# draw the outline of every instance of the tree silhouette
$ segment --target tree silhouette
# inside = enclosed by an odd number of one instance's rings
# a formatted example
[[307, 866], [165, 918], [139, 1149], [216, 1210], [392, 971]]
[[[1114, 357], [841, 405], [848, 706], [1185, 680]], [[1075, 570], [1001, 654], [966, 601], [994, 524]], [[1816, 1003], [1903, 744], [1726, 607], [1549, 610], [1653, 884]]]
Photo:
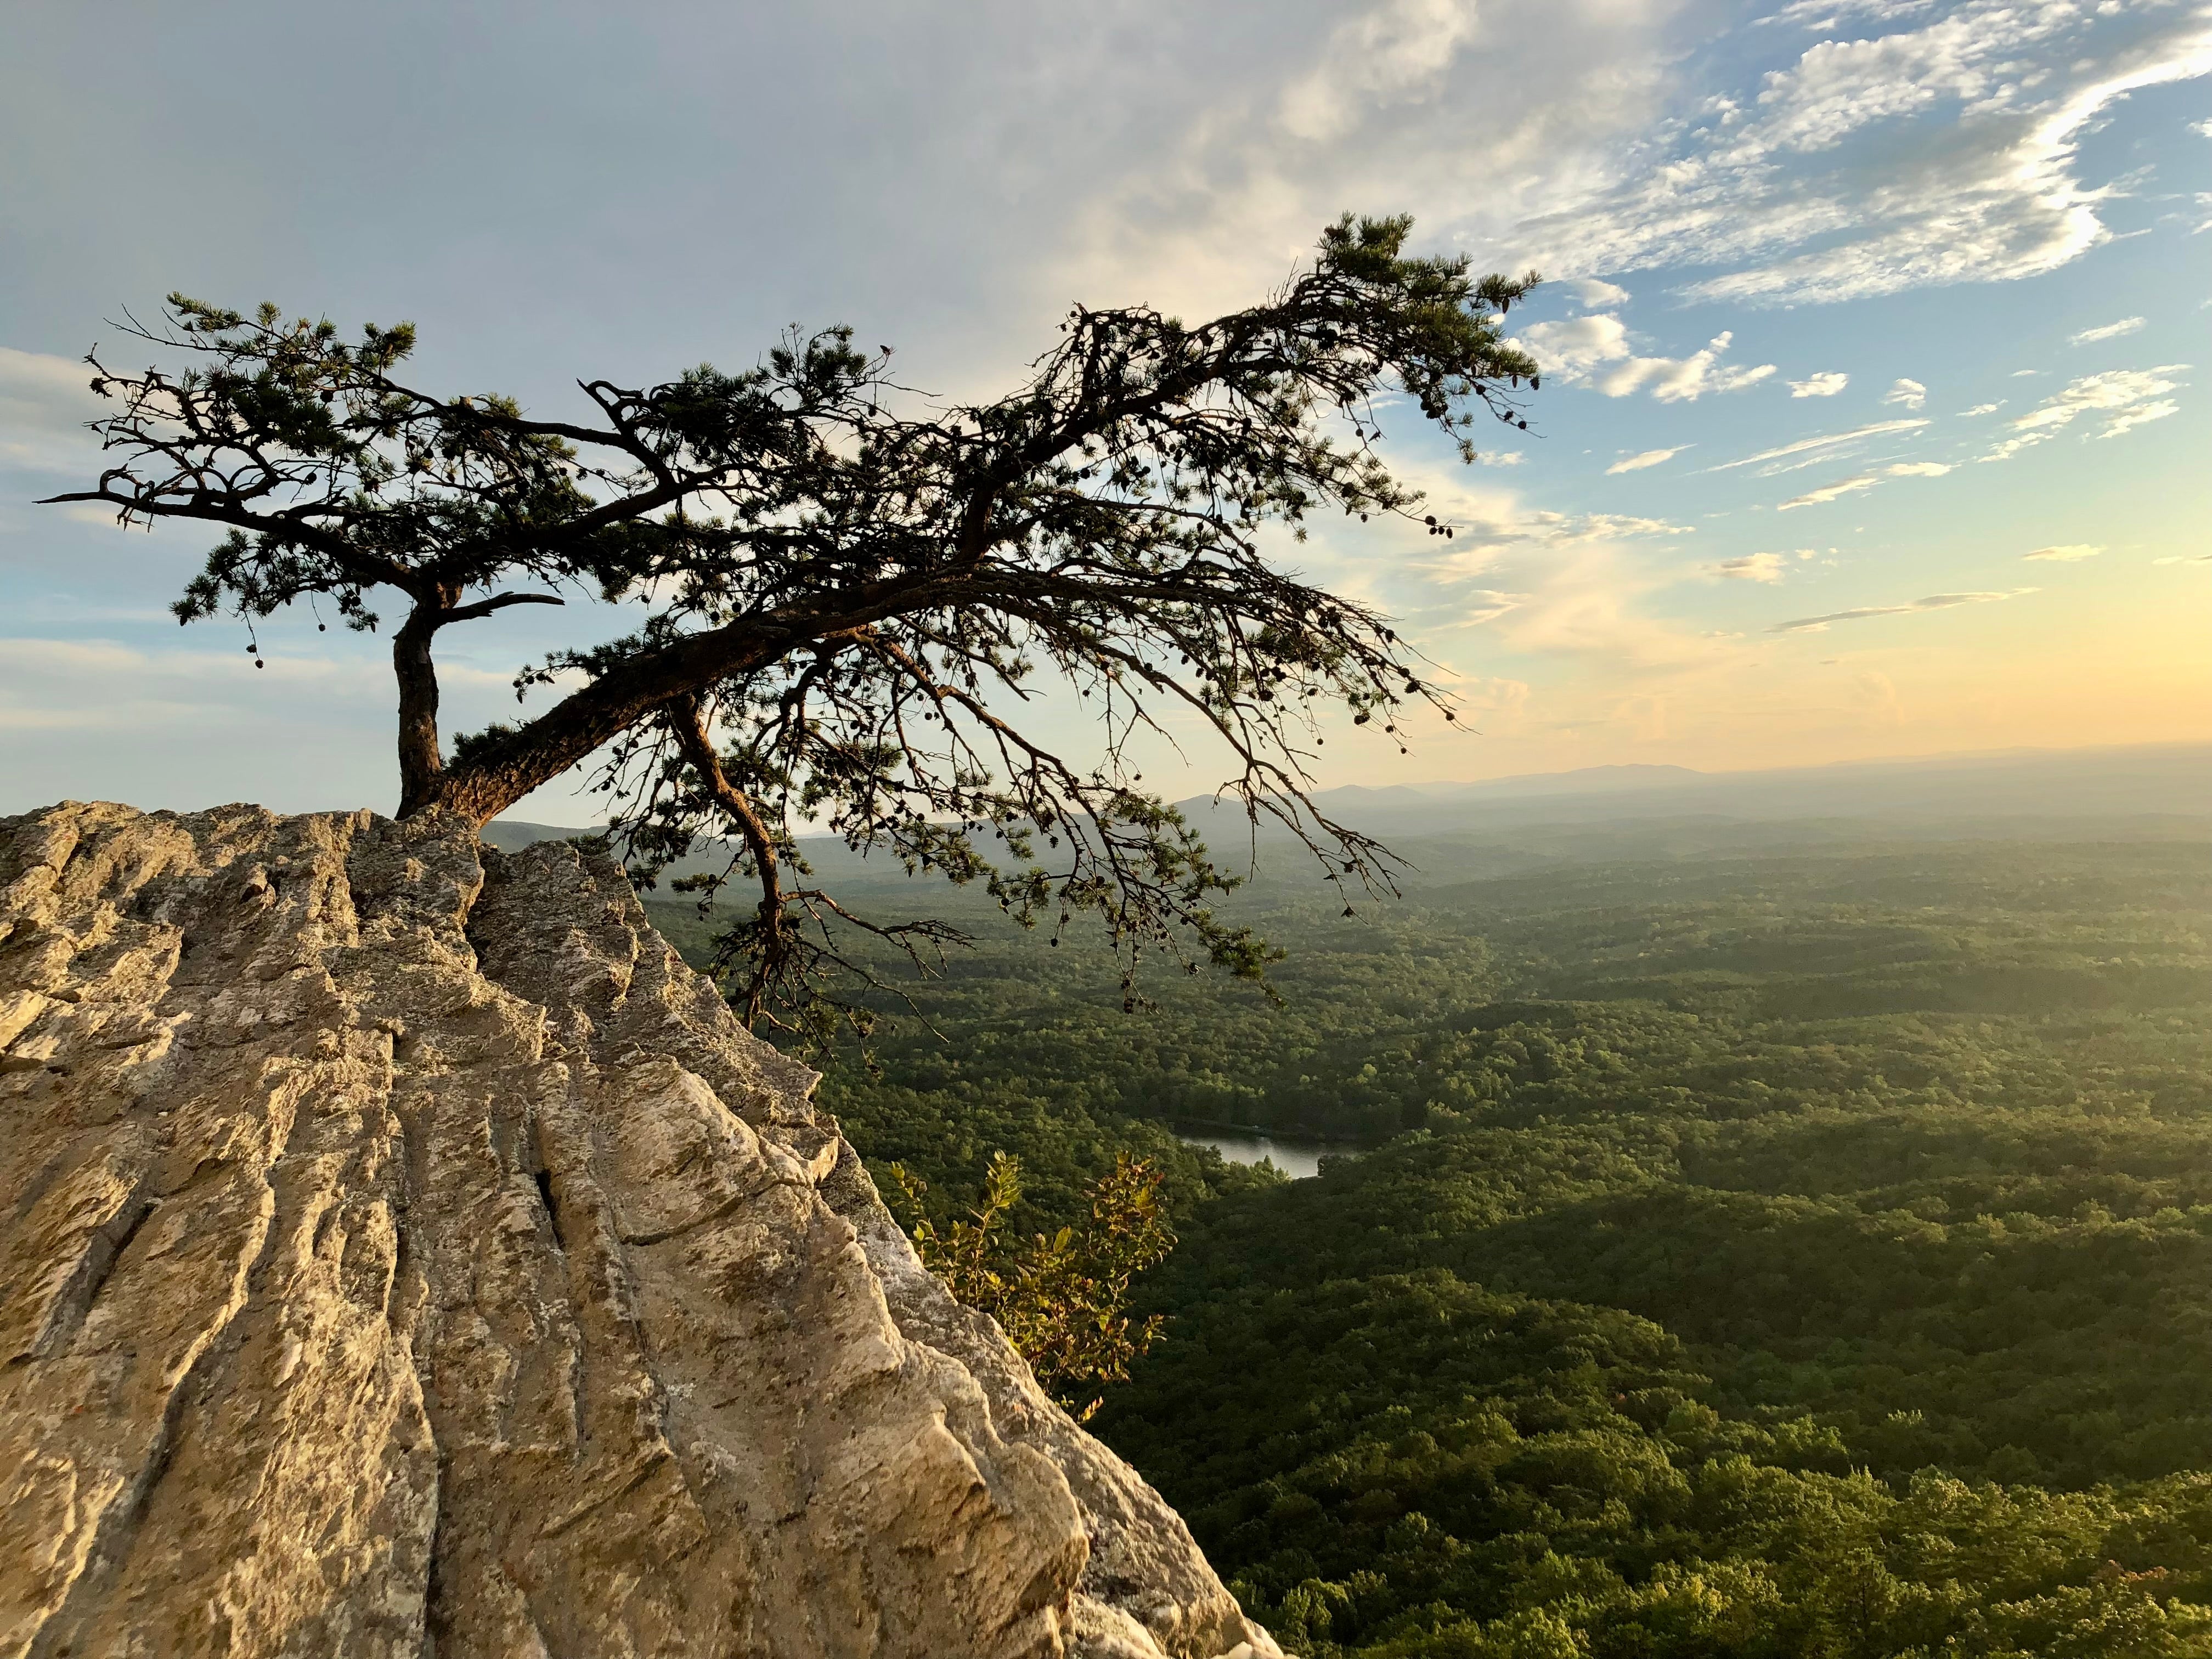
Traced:
[[[228, 611], [252, 619], [319, 596], [353, 629], [375, 629], [384, 589], [404, 605], [393, 635], [402, 816], [447, 809], [482, 824], [544, 782], [597, 757], [614, 827], [648, 878], [713, 835], [739, 848], [726, 874], [757, 884], [759, 902], [726, 940], [737, 1003], [750, 1022], [811, 1018], [849, 925], [924, 951], [956, 935], [939, 923], [870, 924], [807, 882], [794, 833], [809, 823], [957, 880], [980, 879], [1023, 922], [1097, 912], [1130, 967], [1148, 950], [1256, 975], [1266, 949], [1208, 908], [1229, 883], [1178, 814], [1141, 787], [1128, 746], [1172, 705], [1198, 718], [1234, 757], [1224, 793], [1295, 831], [1338, 880], [1389, 881], [1379, 847], [1314, 810], [1308, 791], [1322, 704], [1385, 727], [1408, 699], [1455, 713], [1376, 610], [1304, 582], [1262, 554], [1261, 532], [1326, 511], [1413, 517], [1419, 501], [1376, 452], [1377, 398], [1401, 393], [1471, 456], [1479, 412], [1524, 427], [1517, 391], [1537, 365], [1500, 337], [1498, 318], [1536, 279], [1474, 278], [1466, 259], [1407, 257], [1408, 219], [1345, 220], [1325, 230], [1316, 256], [1264, 303], [1193, 327], [1148, 308], [1073, 309], [1023, 385], [995, 403], [937, 405], [890, 377], [890, 349], [862, 354], [848, 328], [787, 334], [757, 368], [731, 375], [705, 365], [645, 390], [585, 380], [589, 422], [537, 419], [506, 397], [432, 395], [396, 378], [416, 343], [411, 326], [365, 328], [358, 343], [266, 305], [250, 316], [173, 295], [162, 325], [128, 331], [184, 356], [180, 370], [112, 373], [94, 352], [93, 388], [120, 406], [94, 425], [113, 459], [94, 487], [51, 499], [111, 503], [125, 522], [183, 517], [229, 529], [173, 609], [183, 623]], [[642, 605], [639, 628], [592, 648], [556, 650], [516, 680], [561, 694], [538, 715], [441, 744], [434, 646], [441, 630], [512, 606], [593, 596]], [[1056, 678], [1096, 713], [1100, 750], [1086, 763], [1037, 734], [1039, 684]]]

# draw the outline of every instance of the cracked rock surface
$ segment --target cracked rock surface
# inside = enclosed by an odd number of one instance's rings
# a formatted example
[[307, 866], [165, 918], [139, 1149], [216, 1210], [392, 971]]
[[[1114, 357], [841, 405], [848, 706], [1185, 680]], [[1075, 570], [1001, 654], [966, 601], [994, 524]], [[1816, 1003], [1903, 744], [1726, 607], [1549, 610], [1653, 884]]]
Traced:
[[1239, 1613], [1178, 1518], [1139, 1477], [1052, 1405], [991, 1322], [953, 1303], [920, 1265], [836, 1124], [811, 1106], [812, 1073], [751, 1037], [656, 933], [616, 866], [561, 844], [502, 857], [459, 820], [219, 809], [186, 816], [68, 803], [0, 822], [0, 1659], [404, 1656], [456, 1659], [866, 1656], [1273, 1659], [1276, 1646]]

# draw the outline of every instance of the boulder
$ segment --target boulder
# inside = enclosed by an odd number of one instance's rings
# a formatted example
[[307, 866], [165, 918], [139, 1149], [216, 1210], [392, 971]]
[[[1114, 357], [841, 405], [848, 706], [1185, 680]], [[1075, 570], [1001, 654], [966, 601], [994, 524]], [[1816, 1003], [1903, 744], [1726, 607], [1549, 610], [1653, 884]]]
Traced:
[[1111, 1659], [1273, 1656], [1158, 1494], [1047, 1398], [991, 1320], [955, 1304], [919, 1262], [835, 1121], [812, 1105], [813, 1073], [752, 1036], [654, 931], [617, 866], [565, 843], [500, 854], [459, 818], [273, 814], [243, 805], [182, 816], [68, 802], [0, 825], [0, 1656], [47, 1659], [198, 1655], [539, 1659], [1080, 1655]]

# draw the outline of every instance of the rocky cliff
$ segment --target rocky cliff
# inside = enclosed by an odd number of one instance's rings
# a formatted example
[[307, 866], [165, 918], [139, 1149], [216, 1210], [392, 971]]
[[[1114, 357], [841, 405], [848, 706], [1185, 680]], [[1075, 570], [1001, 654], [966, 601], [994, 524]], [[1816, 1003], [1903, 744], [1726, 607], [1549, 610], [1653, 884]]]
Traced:
[[753, 1039], [652, 929], [618, 869], [561, 845], [501, 856], [458, 821], [219, 810], [185, 817], [68, 803], [0, 824], [0, 1656], [430, 1656], [443, 1659], [614, 1659], [617, 1656], [1093, 1656], [1095, 1659], [1272, 1656], [1157, 1493], [1049, 1402], [990, 1322], [953, 1304], [921, 1267], [836, 1126], [811, 1105], [811, 1073]]

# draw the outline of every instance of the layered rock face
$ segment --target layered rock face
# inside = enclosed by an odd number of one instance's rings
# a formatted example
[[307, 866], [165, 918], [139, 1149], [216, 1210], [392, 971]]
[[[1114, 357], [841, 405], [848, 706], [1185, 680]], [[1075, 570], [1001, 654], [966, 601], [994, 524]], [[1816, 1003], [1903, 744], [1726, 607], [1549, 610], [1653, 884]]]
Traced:
[[1095, 1659], [1273, 1656], [1158, 1494], [1047, 1400], [991, 1322], [952, 1303], [918, 1262], [836, 1126], [810, 1104], [812, 1074], [750, 1037], [652, 929], [618, 869], [562, 845], [501, 857], [457, 820], [272, 815], [240, 806], [185, 817], [71, 804], [0, 823], [0, 1656], [431, 1656], [442, 1659], [617, 1659], [617, 1656], [1091, 1656]]

